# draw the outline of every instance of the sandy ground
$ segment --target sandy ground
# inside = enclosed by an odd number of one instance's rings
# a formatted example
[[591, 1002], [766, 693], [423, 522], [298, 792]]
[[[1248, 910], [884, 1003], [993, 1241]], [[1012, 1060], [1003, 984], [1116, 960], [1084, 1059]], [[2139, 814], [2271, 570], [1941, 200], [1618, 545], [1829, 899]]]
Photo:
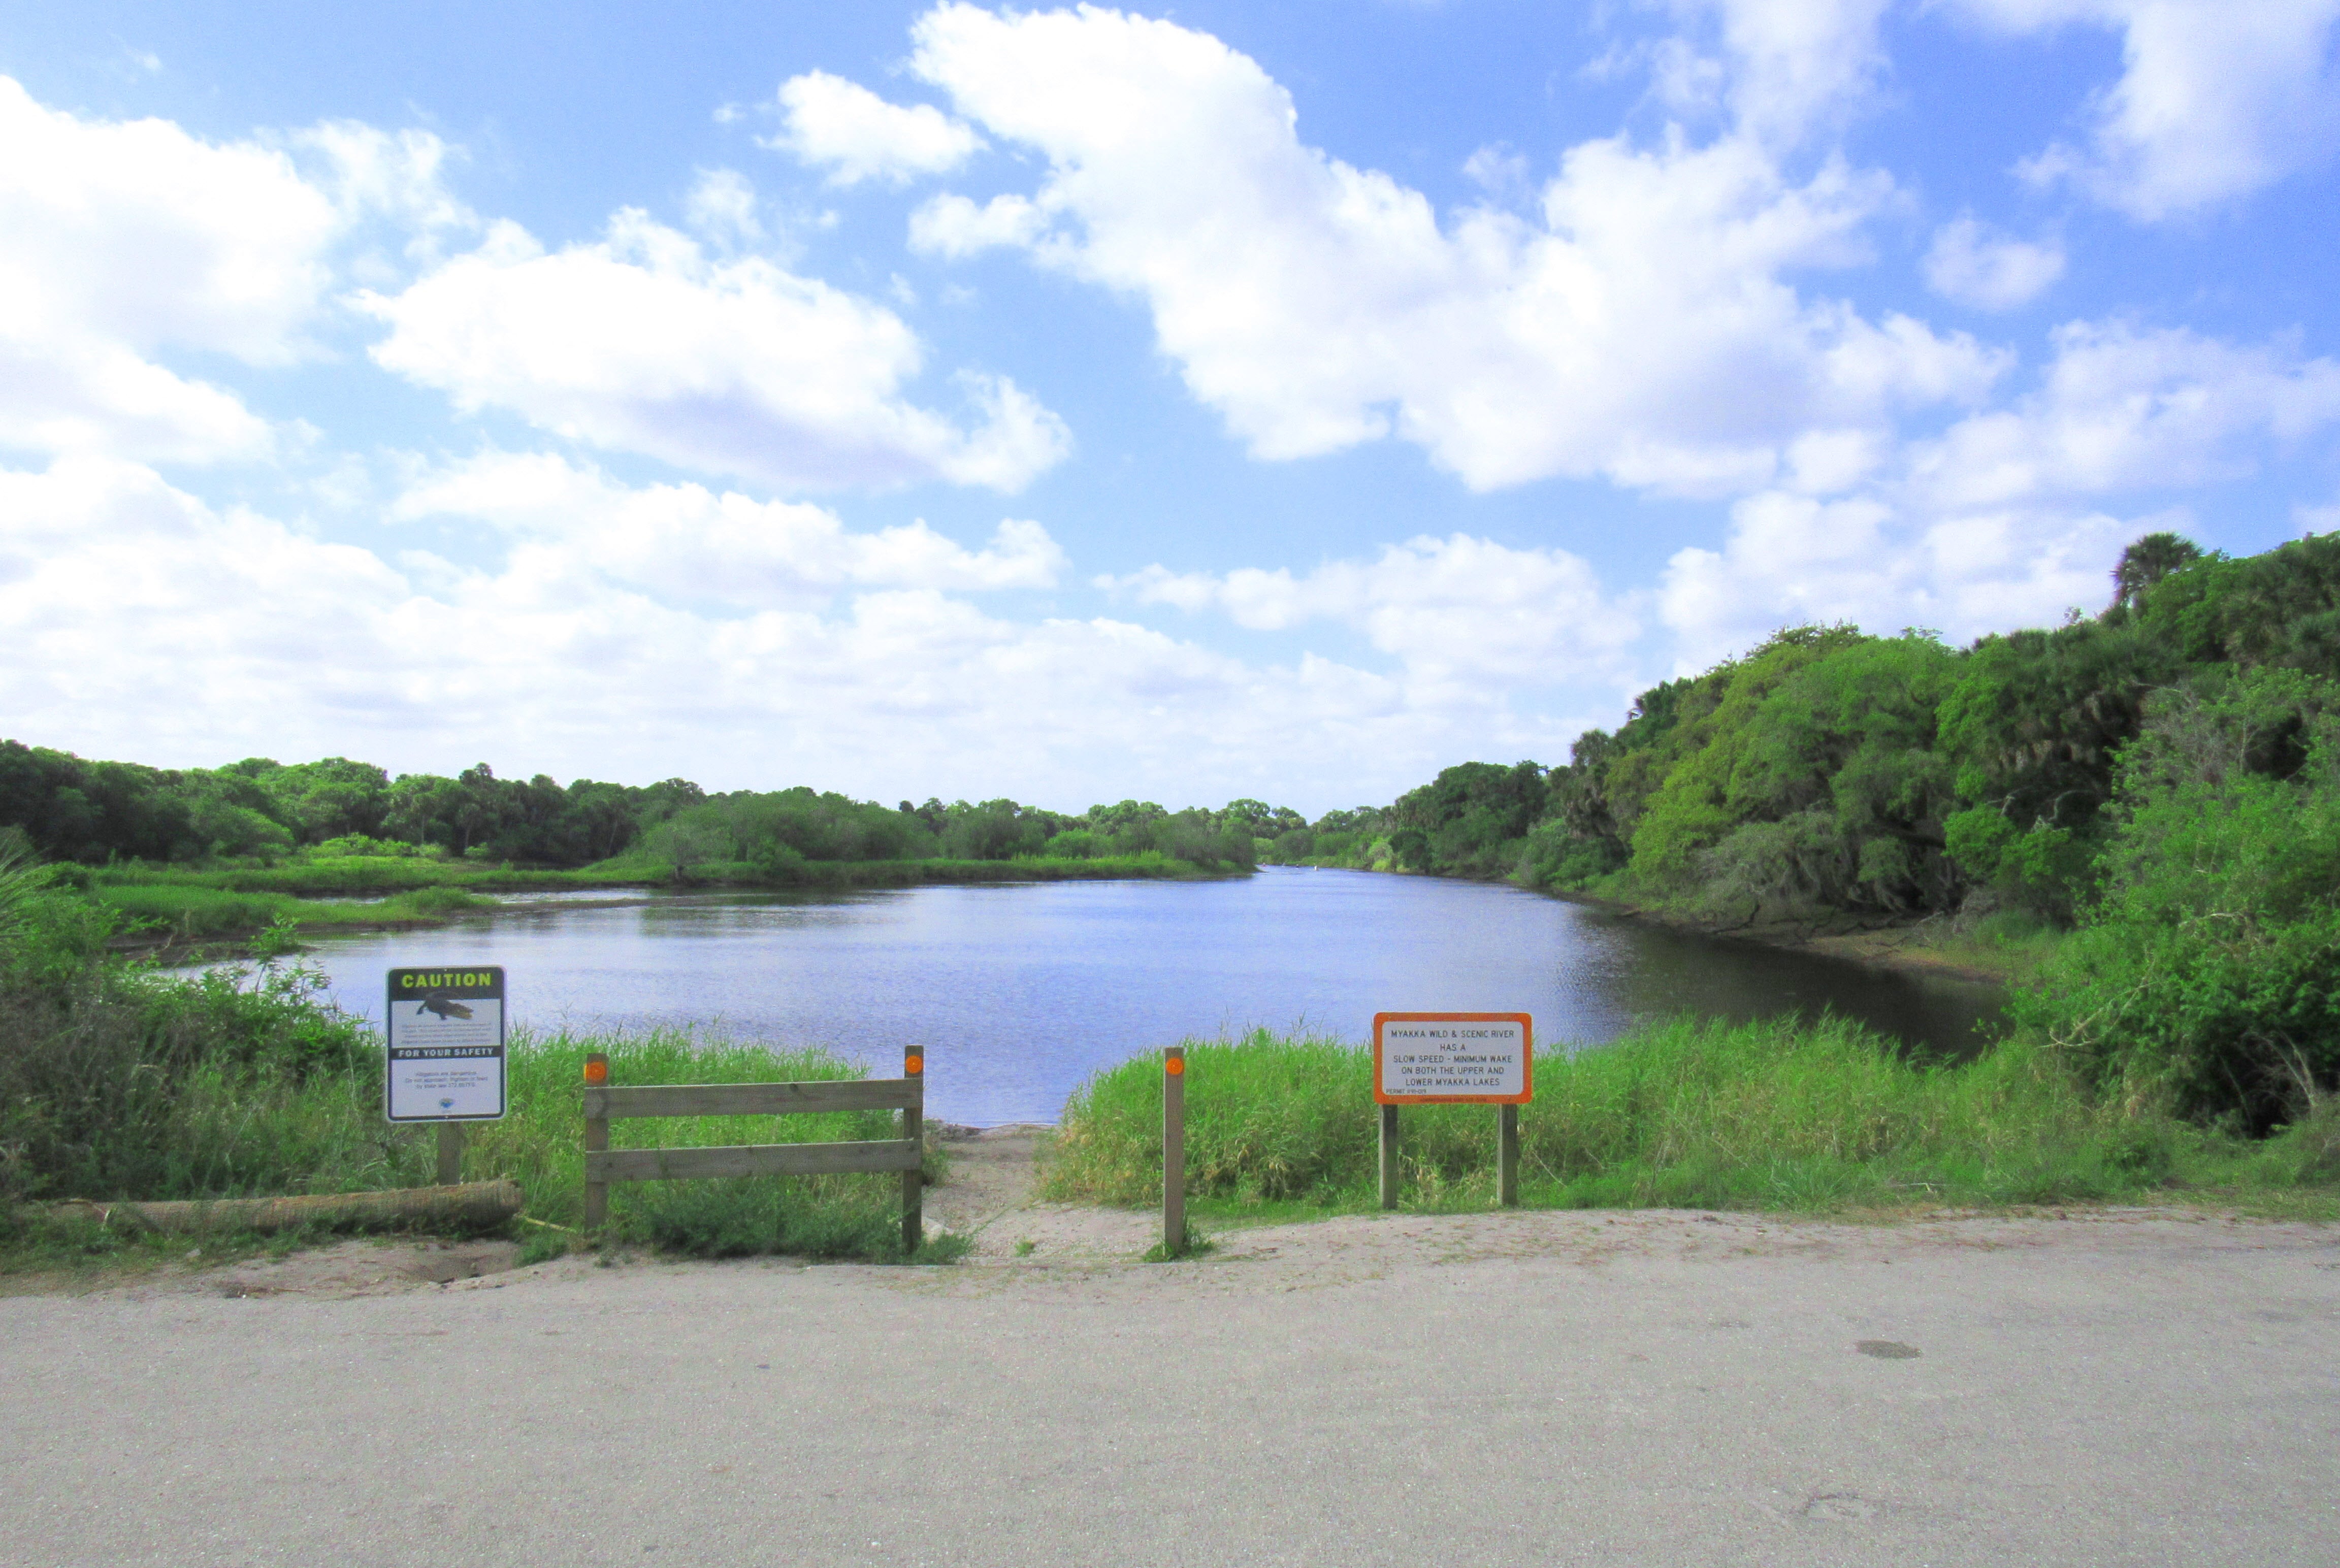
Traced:
[[2340, 1228], [2130, 1210], [1854, 1226], [1679, 1213], [1374, 1216], [1227, 1233], [1205, 1259], [1145, 1265], [1153, 1216], [1031, 1205], [1027, 1130], [966, 1142], [928, 1212], [977, 1236], [975, 1256], [954, 1268], [561, 1262], [517, 1271], [510, 1247], [345, 1245], [281, 1262], [183, 1270], [92, 1293], [0, 1299], [0, 1563], [1346, 1563], [2319, 1564], [2340, 1558]]

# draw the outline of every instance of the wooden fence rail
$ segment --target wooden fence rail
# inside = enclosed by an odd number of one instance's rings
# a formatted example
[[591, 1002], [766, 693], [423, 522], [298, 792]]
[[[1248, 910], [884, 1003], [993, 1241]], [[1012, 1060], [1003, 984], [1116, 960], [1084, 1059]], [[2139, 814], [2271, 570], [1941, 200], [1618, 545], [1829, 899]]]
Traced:
[[[585, 1062], [585, 1226], [596, 1229], [606, 1220], [609, 1183], [617, 1182], [772, 1175], [901, 1172], [904, 1252], [914, 1255], [923, 1239], [923, 1050], [906, 1050], [904, 1077], [899, 1079], [619, 1087], [608, 1083], [607, 1056], [594, 1052]], [[902, 1136], [888, 1140], [610, 1150], [609, 1122], [637, 1117], [784, 1115], [871, 1109], [900, 1111]]]

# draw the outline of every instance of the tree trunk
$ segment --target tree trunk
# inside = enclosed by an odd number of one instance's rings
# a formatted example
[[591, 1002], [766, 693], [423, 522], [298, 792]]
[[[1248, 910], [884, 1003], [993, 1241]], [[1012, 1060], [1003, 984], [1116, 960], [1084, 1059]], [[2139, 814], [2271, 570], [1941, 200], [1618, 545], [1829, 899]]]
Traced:
[[485, 1230], [503, 1225], [518, 1214], [524, 1201], [521, 1188], [509, 1179], [481, 1183], [348, 1194], [194, 1201], [99, 1203], [84, 1199], [25, 1206], [33, 1212], [58, 1218], [84, 1217], [102, 1224], [117, 1223], [168, 1233], [215, 1230], [280, 1231], [310, 1226], [345, 1229]]

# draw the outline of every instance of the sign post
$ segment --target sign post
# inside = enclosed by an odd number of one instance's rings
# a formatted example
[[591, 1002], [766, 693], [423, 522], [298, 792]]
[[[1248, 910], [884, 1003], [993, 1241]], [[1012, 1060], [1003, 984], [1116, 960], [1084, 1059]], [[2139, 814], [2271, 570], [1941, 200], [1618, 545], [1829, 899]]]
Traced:
[[1380, 1112], [1380, 1200], [1384, 1210], [1397, 1207], [1399, 1183], [1398, 1109], [1404, 1104], [1492, 1104], [1498, 1107], [1498, 1196], [1506, 1207], [1518, 1204], [1518, 1107], [1532, 1099], [1532, 1021], [1526, 1013], [1437, 1013], [1386, 1012], [1374, 1015], [1373, 1097]]
[[1185, 1065], [1183, 1046], [1173, 1046], [1165, 1049], [1163, 1115], [1164, 1163], [1164, 1256], [1177, 1257], [1185, 1250]]
[[506, 1111], [504, 971], [494, 966], [440, 965], [395, 968], [387, 976], [385, 1116], [392, 1123], [429, 1122], [438, 1123], [437, 1180], [443, 1186], [460, 1182], [464, 1121], [501, 1119]]
[[901, 1110], [901, 1133], [909, 1146], [914, 1162], [901, 1172], [902, 1236], [905, 1257], [914, 1257], [924, 1242], [923, 1210], [923, 1088], [924, 1047], [912, 1045], [905, 1049], [904, 1082], [911, 1087], [910, 1098]]

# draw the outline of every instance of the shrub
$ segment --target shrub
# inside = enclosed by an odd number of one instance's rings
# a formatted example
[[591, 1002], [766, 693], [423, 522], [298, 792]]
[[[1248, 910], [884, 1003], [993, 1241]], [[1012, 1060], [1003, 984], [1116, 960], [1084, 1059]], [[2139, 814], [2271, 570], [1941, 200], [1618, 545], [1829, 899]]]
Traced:
[[[2198, 1121], [2227, 1120], [2255, 1133], [2305, 1116], [2340, 1084], [2340, 736], [2327, 684], [2286, 671], [2258, 671], [2211, 691], [2165, 691], [2148, 703], [2147, 732], [2124, 759], [2104, 859], [2104, 888], [2035, 986], [2015, 998], [2018, 1024], [2068, 1057], [2085, 1080], [2127, 1106], [2164, 1107]], [[2300, 737], [2290, 756], [2261, 741], [2286, 729]], [[2256, 770], [2253, 757], [2267, 758], [2288, 776]]]

